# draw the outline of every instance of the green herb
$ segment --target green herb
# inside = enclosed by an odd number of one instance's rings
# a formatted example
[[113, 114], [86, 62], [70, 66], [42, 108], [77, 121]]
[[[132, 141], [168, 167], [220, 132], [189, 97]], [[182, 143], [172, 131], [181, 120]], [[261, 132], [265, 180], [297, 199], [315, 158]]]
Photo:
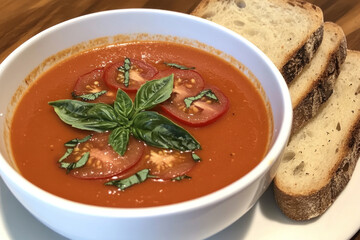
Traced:
[[69, 156], [70, 156], [74, 149], [72, 148], [67, 148], [66, 152], [65, 153], [58, 161], [58, 162], [62, 162], [64, 160]]
[[201, 148], [200, 144], [184, 129], [158, 113], [146, 110], [150, 109], [170, 98], [173, 87], [174, 76], [170, 75], [161, 79], [149, 81], [142, 85], [139, 89], [133, 103], [129, 96], [123, 91], [119, 89], [113, 106], [102, 103], [90, 103], [67, 99], [49, 102], [61, 120], [75, 128], [99, 132], [110, 131], [109, 143], [115, 151], [121, 155], [125, 153], [128, 143], [130, 134], [137, 138], [152, 146], [169, 149], [174, 149], [182, 151], [192, 151]]
[[72, 170], [74, 169], [83, 167], [87, 162], [89, 158], [90, 154], [91, 153], [87, 152], [82, 155], [82, 156], [78, 161], [69, 163], [67, 162], [61, 162], [60, 165], [61, 168], [65, 168], [67, 171], [65, 172], [69, 173]]
[[183, 70], [191, 70], [196, 68], [194, 67], [189, 67], [181, 65], [174, 63], [170, 63], [164, 62], [164, 64], [170, 67], [177, 68]]
[[71, 93], [73, 98], [77, 98], [82, 100], [85, 101], [92, 101], [96, 99], [107, 92], [106, 90], [101, 90], [103, 91], [92, 93], [80, 95], [76, 95], [76, 93], [74, 92]]
[[193, 153], [192, 152], [192, 157], [195, 162], [197, 162], [201, 161], [201, 159], [197, 154]]
[[117, 117], [115, 113], [114, 108], [110, 105], [102, 103], [89, 103], [76, 100], [65, 99], [51, 102], [49, 104], [54, 107], [55, 111], [62, 121], [70, 125], [75, 128], [99, 132], [102, 132], [116, 128], [118, 125], [117, 121]]
[[147, 111], [143, 111], [138, 114], [134, 117], [133, 122], [132, 132], [135, 137], [145, 142], [149, 145], [161, 148], [170, 149], [176, 149], [181, 151], [185, 151], [199, 149], [200, 147], [199, 143], [184, 129], [170, 121], [170, 120], [156, 112]]
[[80, 139], [76, 138], [69, 141], [64, 144], [67, 147], [72, 147], [72, 148], [76, 147], [77, 144], [85, 142], [89, 140], [92, 136], [93, 135], [88, 135], [82, 139]]
[[109, 137], [109, 143], [116, 152], [123, 156], [124, 155], [126, 150], [127, 150], [127, 146], [129, 141], [130, 134], [130, 130], [128, 128], [118, 127], [112, 131]]
[[125, 58], [124, 61], [124, 65], [119, 67], [118, 70], [124, 73], [124, 86], [126, 87], [130, 86], [129, 85], [130, 76], [129, 78], [131, 66], [131, 62], [129, 58]]
[[209, 89], [201, 91], [198, 95], [192, 97], [188, 97], [184, 99], [185, 104], [187, 108], [189, 108], [193, 102], [200, 99], [205, 96], [213, 100], [218, 101], [218, 99], [214, 93]]
[[114, 186], [120, 189], [120, 190], [124, 190], [129, 187], [134, 186], [132, 185], [138, 184], [143, 182], [150, 177], [154, 177], [148, 173], [150, 173], [150, 170], [148, 169], [144, 169], [142, 170], [141, 170], [127, 178], [123, 179], [113, 180], [105, 183], [105, 185]]
[[184, 179], [191, 179], [191, 177], [186, 175], [180, 175], [182, 176], [178, 176], [171, 179], [173, 181], [180, 181]]
[[153, 79], [153, 81], [148, 81], [140, 87], [136, 95], [135, 100], [135, 112], [139, 112], [143, 110], [150, 109], [163, 102], [170, 98], [173, 88], [173, 82], [174, 76], [173, 74], [169, 76], [156, 81], [156, 83], [155, 84]]
[[68, 147], [65, 153], [58, 161], [60, 163], [60, 167], [66, 169], [68, 174], [72, 169], [79, 168], [84, 166], [88, 160], [89, 156], [89, 152], [83, 154], [81, 158], [76, 162], [69, 163], [67, 162], [63, 162], [65, 159], [71, 155], [74, 149], [77, 145], [77, 144], [85, 142], [89, 140], [92, 136], [93, 135], [89, 135], [81, 139], [75, 138], [65, 143], [64, 146]]
[[121, 122], [127, 122], [128, 119], [132, 116], [134, 109], [133, 103], [130, 97], [123, 91], [118, 91], [116, 97], [116, 99], [114, 103], [114, 109], [118, 119], [119, 120], [120, 118]]

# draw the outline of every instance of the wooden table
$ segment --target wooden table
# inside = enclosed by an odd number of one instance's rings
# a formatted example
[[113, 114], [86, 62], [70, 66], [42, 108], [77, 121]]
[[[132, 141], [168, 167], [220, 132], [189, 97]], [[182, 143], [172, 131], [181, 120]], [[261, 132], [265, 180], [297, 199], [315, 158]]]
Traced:
[[[0, 62], [19, 45], [37, 33], [53, 25], [78, 16], [90, 13], [106, 10], [124, 8], [154, 8], [171, 10], [188, 13], [197, 5], [200, 0], [106, 0], [102, 1], [94, 0], [0, 0], [0, 35], [1, 39], [0, 44]], [[332, 21], [337, 23], [343, 28], [348, 40], [348, 48], [356, 50], [360, 50], [360, 1], [356, 0], [309, 0], [322, 8], [324, 12], [324, 17], [326, 21]]]
[[[25, 41], [41, 31], [56, 24], [75, 17], [91, 13], [105, 10], [125, 8], [152, 8], [172, 10], [187, 13], [191, 12], [200, 0], [105, 0], [101, 1], [97, 0], [0, 0], [0, 63], [17, 47]], [[325, 21], [331, 21], [340, 25], [343, 29], [346, 35], [349, 49], [360, 50], [360, 0], [308, 0], [323, 9]], [[352, 239], [360, 240], [360, 232]]]

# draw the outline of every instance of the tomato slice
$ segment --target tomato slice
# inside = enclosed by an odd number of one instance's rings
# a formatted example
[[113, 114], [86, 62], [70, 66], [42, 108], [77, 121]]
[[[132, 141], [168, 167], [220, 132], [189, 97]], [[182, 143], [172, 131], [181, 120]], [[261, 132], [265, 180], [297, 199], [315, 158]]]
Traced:
[[205, 87], [204, 90], [210, 89], [214, 93], [218, 100], [218, 101], [205, 97], [205, 96], [198, 100], [193, 101], [189, 108], [185, 106], [184, 98], [197, 96], [202, 90], [201, 90], [194, 94], [182, 94], [167, 101], [162, 104], [161, 106], [164, 111], [174, 119], [189, 126], [195, 127], [199, 127], [207, 125], [215, 121], [220, 117], [228, 110], [229, 106], [229, 101], [227, 97], [217, 87], [208, 85], [210, 86]]
[[192, 159], [191, 152], [182, 152], [171, 150], [160, 149], [154, 148], [150, 148], [150, 150], [145, 154], [144, 158], [146, 162], [146, 168], [150, 169], [150, 174], [164, 180], [168, 180], [185, 174], [189, 171], [195, 166], [196, 162]]
[[200, 74], [197, 72], [193, 70], [185, 70], [173, 68], [171, 68], [160, 72], [154, 76], [154, 79], [158, 79], [174, 74], [174, 85], [173, 92], [171, 98], [171, 100], [182, 99], [188, 96], [191, 96], [196, 94], [201, 91], [204, 87], [204, 81]]
[[131, 168], [127, 171], [117, 176], [120, 179], [125, 178], [130, 176], [143, 169], [150, 169], [150, 174], [156, 177], [155, 179], [166, 180], [170, 180], [176, 177], [184, 175], [192, 169], [196, 164], [196, 163], [192, 157], [191, 152], [183, 152], [171, 150], [161, 149], [153, 147], [148, 146], [144, 153], [142, 158], [135, 166]]
[[104, 90], [108, 91], [94, 100], [92, 101], [95, 102], [112, 103], [115, 101], [116, 97], [116, 93], [113, 91], [109, 91], [109, 90], [105, 83], [103, 78], [104, 74], [104, 69], [102, 68], [97, 68], [83, 75], [78, 78], [73, 91], [76, 96], [80, 96], [82, 95], [100, 92]]
[[118, 68], [124, 65], [124, 61], [119, 61], [112, 64], [108, 66], [105, 70], [105, 81], [108, 87], [116, 90], [120, 88], [125, 91], [130, 92], [136, 92], [142, 84], [149, 80], [151, 80], [154, 76], [158, 72], [156, 68], [148, 64], [141, 60], [134, 59], [130, 59], [131, 63], [131, 68], [129, 74], [129, 85], [126, 87], [124, 84], [124, 73], [118, 70]]
[[89, 158], [85, 166], [71, 170], [69, 174], [76, 177], [84, 179], [93, 179], [106, 178], [120, 174], [135, 165], [141, 158], [145, 148], [143, 143], [130, 136], [130, 138], [127, 150], [123, 156], [116, 153], [108, 143], [108, 139], [109, 133], [95, 133], [91, 138], [91, 139], [86, 142], [78, 144], [74, 149], [72, 153], [66, 160], [66, 162], [74, 162], [80, 159], [81, 156], [86, 152], [90, 152]]

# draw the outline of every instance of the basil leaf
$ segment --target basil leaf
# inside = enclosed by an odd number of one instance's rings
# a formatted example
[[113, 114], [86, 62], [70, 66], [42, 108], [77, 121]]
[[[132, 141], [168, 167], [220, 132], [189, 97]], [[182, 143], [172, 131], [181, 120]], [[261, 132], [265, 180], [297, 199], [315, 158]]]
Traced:
[[67, 162], [61, 162], [60, 165], [61, 168], [65, 168], [67, 171], [67, 173], [74, 169], [83, 167], [87, 162], [89, 158], [90, 154], [91, 153], [87, 152], [82, 155], [82, 156], [78, 161], [69, 163]]
[[53, 106], [55, 111], [62, 121], [76, 128], [84, 130], [90, 130], [98, 132], [102, 132], [108, 130], [112, 130], [118, 126], [116, 119], [116, 115], [114, 109], [110, 105], [102, 103], [90, 103], [74, 100], [65, 99], [51, 102], [48, 103]]
[[192, 152], [192, 157], [195, 162], [197, 162], [201, 161], [201, 159], [197, 154], [193, 153]]
[[178, 176], [171, 179], [173, 181], [180, 181], [184, 179], [191, 179], [191, 177], [186, 175], [180, 175], [182, 176]]
[[128, 141], [129, 143], [130, 130], [125, 128], [119, 127], [117, 128], [115, 128], [111, 133], [109, 137], [109, 143], [116, 152], [122, 156], [123, 156], [125, 152], [127, 149]]
[[99, 118], [102, 120], [106, 121], [110, 121], [114, 122], [117, 120], [115, 112], [112, 106], [108, 104], [100, 103], [93, 103], [91, 107], [88, 110], [87, 115], [90, 117], [95, 118]]
[[184, 129], [171, 121], [165, 117], [155, 112], [148, 111], [144, 111], [139, 113], [134, 117], [133, 121], [132, 132], [135, 137], [143, 141], [149, 145], [161, 148], [170, 149], [176, 149], [182, 151], [195, 150], [201, 148], [200, 144]]
[[65, 153], [58, 161], [58, 162], [62, 162], [64, 160], [69, 156], [70, 156], [74, 149], [72, 148], [68, 148]]
[[172, 74], [168, 76], [157, 80], [148, 81], [141, 86], [138, 91], [135, 98], [135, 109], [138, 113], [143, 110], [149, 109], [167, 100], [170, 96], [172, 92], [173, 88], [173, 83], [174, 75]]
[[121, 190], [125, 190], [125, 189], [134, 185], [137, 184], [144, 182], [149, 176], [150, 169], [144, 169], [142, 170], [141, 170], [127, 178], [123, 179], [113, 180], [105, 183], [105, 185], [115, 186]]
[[76, 147], [77, 144], [85, 142], [89, 140], [92, 136], [93, 135], [89, 135], [87, 136], [82, 139], [80, 139], [76, 138], [69, 141], [64, 144], [67, 147], [72, 147], [72, 148]]
[[107, 92], [108, 91], [104, 90], [99, 92], [86, 94], [80, 95], [76, 95], [75, 92], [73, 92], [71, 93], [73, 98], [77, 98], [82, 100], [85, 101], [92, 101], [96, 99]]
[[170, 67], [171, 67], [183, 70], [191, 70], [196, 68], [194, 67], [189, 67], [181, 65], [174, 63], [170, 63], [164, 62], [164, 64]]
[[127, 120], [131, 115], [134, 109], [133, 103], [131, 99], [123, 90], [119, 89], [118, 89], [115, 102], [114, 103], [114, 108], [116, 115], [117, 113], [118, 120], [120, 120], [122, 122], [127, 122]]
[[215, 94], [211, 91], [211, 89], [201, 91], [198, 95], [192, 97], [188, 97], [184, 99], [185, 104], [188, 109], [191, 106], [192, 102], [200, 99], [205, 96], [213, 100], [218, 101], [218, 99]]

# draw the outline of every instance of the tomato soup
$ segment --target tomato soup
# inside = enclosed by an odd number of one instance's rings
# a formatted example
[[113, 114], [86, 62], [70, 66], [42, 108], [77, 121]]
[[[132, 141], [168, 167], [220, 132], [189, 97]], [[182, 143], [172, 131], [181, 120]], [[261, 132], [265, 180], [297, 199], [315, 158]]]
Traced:
[[259, 163], [267, 152], [271, 130], [271, 119], [263, 98], [252, 82], [238, 69], [220, 58], [202, 50], [180, 44], [158, 41], [115, 44], [96, 48], [74, 55], [55, 65], [43, 73], [27, 90], [17, 106], [12, 120], [10, 138], [13, 156], [21, 174], [32, 183], [45, 190], [63, 198], [92, 205], [129, 208], [157, 206], [181, 202], [203, 196], [227, 186], [245, 175]]

